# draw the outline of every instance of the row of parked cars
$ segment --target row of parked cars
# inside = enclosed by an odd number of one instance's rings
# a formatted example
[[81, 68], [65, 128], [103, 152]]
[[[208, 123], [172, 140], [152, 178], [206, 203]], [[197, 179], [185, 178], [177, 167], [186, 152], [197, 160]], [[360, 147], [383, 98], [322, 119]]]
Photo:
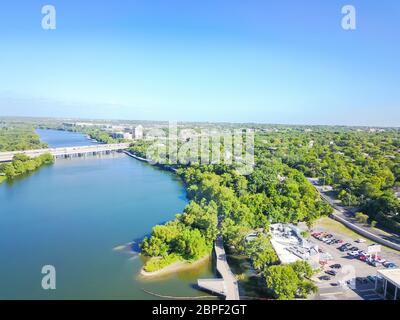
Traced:
[[341, 244], [344, 242], [343, 240], [334, 238], [332, 234], [327, 233], [323, 232], [315, 232], [311, 234], [313, 237], [325, 243], [330, 245], [337, 244]]
[[[340, 246], [336, 248], [342, 252], [346, 252], [348, 255], [358, 259], [367, 263], [372, 266], [378, 267], [381, 266], [392, 269], [397, 268], [397, 265], [394, 263], [381, 258], [377, 255], [369, 254], [350, 243], [344, 243], [344, 241], [340, 239], [336, 239], [333, 235], [325, 232], [315, 232], [310, 234], [315, 238], [329, 245], [340, 244]], [[358, 241], [361, 242], [361, 240]]]
[[[397, 265], [394, 263], [386, 260], [382, 258], [376, 254], [369, 254], [364, 251], [353, 247], [348, 250], [347, 254], [352, 257], [359, 259], [359, 260], [367, 263], [372, 266], [377, 267], [383, 266], [384, 267], [391, 269], [397, 268]], [[351, 245], [351, 244], [347, 246], [348, 247], [352, 246]]]

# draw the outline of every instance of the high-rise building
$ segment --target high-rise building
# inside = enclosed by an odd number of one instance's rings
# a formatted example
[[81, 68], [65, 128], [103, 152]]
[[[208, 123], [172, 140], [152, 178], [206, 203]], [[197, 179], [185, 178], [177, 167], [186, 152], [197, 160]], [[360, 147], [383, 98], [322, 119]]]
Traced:
[[143, 127], [142, 125], [138, 125], [134, 130], [133, 135], [135, 139], [142, 139], [143, 137]]

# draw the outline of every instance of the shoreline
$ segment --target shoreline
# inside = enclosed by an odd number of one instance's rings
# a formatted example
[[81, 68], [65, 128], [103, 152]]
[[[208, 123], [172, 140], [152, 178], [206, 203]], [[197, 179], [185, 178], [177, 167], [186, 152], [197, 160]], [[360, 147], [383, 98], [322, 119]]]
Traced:
[[149, 160], [138, 156], [130, 152], [130, 151], [125, 150], [122, 152], [129, 156], [140, 161], [141, 161], [151, 164]]
[[169, 165], [158, 165], [154, 163], [150, 160], [149, 159], [140, 157], [129, 151], [125, 150], [122, 151], [122, 152], [127, 155], [137, 160], [148, 163], [150, 165], [155, 166], [162, 169], [167, 171], [171, 171], [175, 173], [177, 172], [177, 169]]
[[144, 266], [140, 269], [139, 276], [143, 278], [152, 278], [162, 276], [169, 274], [175, 273], [186, 270], [189, 270], [195, 267], [211, 258], [211, 254], [207, 254], [207, 255], [195, 261], [190, 263], [186, 261], [178, 261], [171, 264], [163, 268], [156, 271], [150, 272], [148, 272], [144, 270]]

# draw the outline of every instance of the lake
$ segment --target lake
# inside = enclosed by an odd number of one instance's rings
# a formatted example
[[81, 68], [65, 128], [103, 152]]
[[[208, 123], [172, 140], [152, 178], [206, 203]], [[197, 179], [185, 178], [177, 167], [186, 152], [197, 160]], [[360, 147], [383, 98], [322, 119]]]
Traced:
[[[126, 250], [115, 250], [122, 246], [141, 239], [150, 232], [153, 226], [173, 219], [175, 214], [181, 212], [188, 202], [183, 185], [172, 173], [163, 171], [120, 153], [106, 155], [67, 159], [57, 159], [54, 165], [42, 167], [38, 171], [9, 183], [0, 184], [0, 299], [156, 299], [142, 289], [163, 295], [174, 296], [203, 296], [207, 294], [196, 289], [197, 278], [215, 277], [210, 260], [189, 271], [184, 271], [155, 280], [142, 279], [138, 274], [143, 264], [142, 259], [128, 245]], [[38, 130], [42, 141], [48, 142], [50, 147], [82, 146], [94, 143], [81, 134], [52, 130]], [[43, 290], [41, 286], [42, 277], [41, 270], [44, 265], [53, 265], [56, 269], [56, 290]]]

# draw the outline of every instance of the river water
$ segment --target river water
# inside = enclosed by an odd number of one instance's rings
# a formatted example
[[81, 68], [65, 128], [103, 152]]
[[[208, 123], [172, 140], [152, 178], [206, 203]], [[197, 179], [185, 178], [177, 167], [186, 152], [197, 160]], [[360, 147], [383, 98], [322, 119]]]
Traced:
[[[194, 288], [198, 278], [214, 277], [211, 262], [206, 262], [190, 271], [184, 271], [155, 280], [142, 279], [138, 274], [143, 259], [132, 251], [129, 244], [126, 248], [120, 246], [139, 240], [151, 231], [152, 226], [173, 219], [174, 215], [182, 211], [187, 202], [183, 186], [172, 173], [163, 171], [119, 153], [105, 156], [89, 156], [84, 158], [58, 159], [54, 165], [42, 167], [38, 171], [9, 183], [0, 184], [0, 299], [155, 299], [142, 289], [163, 295], [176, 296], [192, 296], [207, 295]], [[48, 143], [50, 147], [80, 146], [95, 143], [81, 134], [51, 130], [38, 130], [42, 140]], [[42, 277], [41, 270], [44, 265], [53, 265], [56, 270], [56, 290], [43, 290], [41, 286]]]

